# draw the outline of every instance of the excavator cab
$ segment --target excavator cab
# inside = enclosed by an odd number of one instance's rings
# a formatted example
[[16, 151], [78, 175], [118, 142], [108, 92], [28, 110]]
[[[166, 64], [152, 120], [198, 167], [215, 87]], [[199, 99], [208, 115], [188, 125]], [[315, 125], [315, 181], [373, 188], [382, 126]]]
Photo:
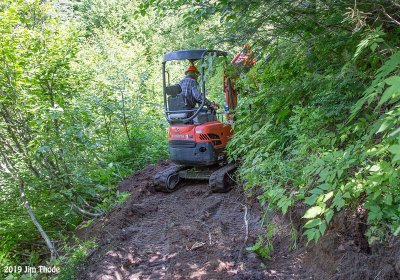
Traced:
[[[206, 108], [205, 103], [205, 90], [206, 86], [205, 71], [205, 66], [206, 58], [210, 56], [217, 57], [226, 57], [227, 53], [222, 51], [214, 50], [180, 50], [182, 51], [171, 52], [164, 55], [162, 72], [163, 80], [164, 106], [166, 117], [169, 123], [203, 123], [217, 120], [216, 119], [215, 110], [209, 110], [213, 108]], [[193, 66], [196, 61], [200, 60], [201, 67], [200, 78], [201, 81], [200, 86], [202, 101], [197, 108], [189, 108], [186, 104], [184, 96], [181, 94], [182, 90], [179, 84], [175, 84], [171, 85], [169, 81], [169, 74], [166, 70], [166, 63], [172, 61], [176, 61], [179, 60], [188, 60]]]
[[[162, 67], [163, 86], [164, 106], [165, 116], [170, 125], [168, 131], [169, 159], [177, 165], [160, 172], [155, 176], [155, 185], [157, 190], [167, 192], [173, 191], [178, 183], [182, 179], [200, 179], [209, 180], [209, 185], [213, 191], [227, 191], [232, 181], [229, 175], [235, 168], [235, 163], [228, 164], [225, 149], [232, 132], [231, 125], [217, 120], [215, 109], [205, 107], [206, 82], [205, 79], [205, 67], [207, 57], [226, 57], [228, 53], [217, 50], [210, 50], [201, 49], [197, 50], [183, 50], [166, 53], [163, 58]], [[177, 60], [188, 60], [193, 66], [196, 61], [201, 61], [200, 78], [200, 88], [202, 99], [198, 107], [190, 108], [187, 106], [179, 84], [175, 84], [171, 85], [169, 81], [169, 74], [166, 70], [166, 63]], [[225, 99], [229, 99], [229, 94], [232, 94], [232, 90], [227, 90]], [[231, 83], [226, 76], [224, 83]]]

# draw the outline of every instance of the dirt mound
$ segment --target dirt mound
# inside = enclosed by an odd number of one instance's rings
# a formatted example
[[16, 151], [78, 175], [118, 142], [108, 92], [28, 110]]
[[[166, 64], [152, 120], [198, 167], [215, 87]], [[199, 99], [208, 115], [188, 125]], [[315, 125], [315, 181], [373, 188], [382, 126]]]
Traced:
[[308, 267], [308, 270], [315, 275], [318, 273], [325, 276], [321, 279], [344, 280], [357, 280], [372, 279], [376, 280], [391, 279], [400, 279], [400, 241], [398, 238], [394, 239], [388, 244], [378, 244], [369, 246], [365, 233], [367, 229], [366, 216], [358, 211], [344, 210], [334, 218], [331, 228], [325, 236], [324, 235], [316, 246], [309, 246], [307, 253], [303, 261], [303, 265]]
[[[76, 234], [82, 239], [95, 239], [99, 245], [89, 256], [83, 265], [78, 279], [94, 279], [98, 280], [119, 279], [338, 279], [400, 279], [400, 242], [394, 242], [387, 246], [369, 247], [364, 236], [365, 226], [365, 216], [345, 211], [335, 218], [331, 227], [317, 245], [306, 245], [301, 235], [301, 218], [305, 209], [301, 204], [286, 216], [270, 211], [262, 211], [256, 199], [247, 197], [239, 187], [225, 194], [211, 194], [206, 183], [196, 181], [183, 182], [178, 190], [170, 194], [158, 193], [154, 191], [152, 179], [155, 173], [170, 166], [170, 162], [160, 162], [137, 172], [120, 183], [119, 190], [131, 192], [129, 200], [86, 228], [81, 230]], [[259, 234], [271, 242], [272, 259], [268, 261], [260, 259], [257, 254], [250, 252], [245, 248], [257, 242]], [[272, 235], [265, 234], [269, 230], [274, 230]]]
[[137, 191], [138, 188], [145, 188], [150, 191], [154, 191], [153, 184], [153, 178], [156, 173], [170, 166], [172, 164], [168, 161], [160, 161], [155, 165], [150, 165], [141, 170], [138, 171], [126, 178], [120, 183], [118, 187], [119, 191], [129, 192], [133, 193]]

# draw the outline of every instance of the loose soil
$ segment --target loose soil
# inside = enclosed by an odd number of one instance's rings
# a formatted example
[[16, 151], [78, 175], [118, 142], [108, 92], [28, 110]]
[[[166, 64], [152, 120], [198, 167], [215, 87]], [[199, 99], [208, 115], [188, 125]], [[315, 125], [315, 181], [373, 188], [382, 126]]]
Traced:
[[[343, 212], [333, 222], [333, 226], [317, 245], [306, 245], [301, 236], [301, 218], [305, 208], [299, 204], [292, 212], [285, 216], [272, 212], [266, 215], [257, 201], [244, 193], [241, 187], [236, 187], [227, 193], [210, 193], [207, 183], [199, 181], [187, 181], [182, 183], [177, 191], [169, 194], [155, 192], [152, 179], [155, 173], [170, 166], [170, 162], [160, 162], [156, 165], [151, 165], [127, 178], [119, 184], [119, 190], [131, 193], [130, 198], [122, 205], [113, 210], [87, 227], [78, 231], [77, 236], [83, 240], [95, 240], [98, 244], [81, 267], [78, 279], [86, 280], [135, 279], [383, 279], [400, 279], [400, 243], [397, 239], [385, 246], [370, 247], [364, 238], [365, 222], [362, 214]], [[275, 233], [270, 239], [273, 246], [270, 260], [261, 259], [258, 255], [246, 249], [256, 243], [259, 235], [265, 236], [267, 227]]]

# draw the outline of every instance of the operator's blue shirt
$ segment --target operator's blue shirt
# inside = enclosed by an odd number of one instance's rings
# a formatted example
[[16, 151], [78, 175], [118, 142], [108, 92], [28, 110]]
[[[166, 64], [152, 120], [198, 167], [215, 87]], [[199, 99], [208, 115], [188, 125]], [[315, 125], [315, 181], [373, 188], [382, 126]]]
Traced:
[[201, 94], [199, 89], [199, 85], [195, 79], [188, 75], [181, 80], [179, 84], [181, 86], [182, 90], [182, 95], [184, 96], [186, 105], [191, 108], [195, 107], [196, 103], [201, 102]]
[[[187, 75], [178, 83], [181, 87], [182, 91], [182, 95], [184, 96], [185, 102], [188, 107], [193, 108], [196, 106], [196, 103], [201, 103], [202, 99], [202, 95], [199, 89], [199, 85], [197, 81], [189, 75]], [[205, 104], [206, 105], [207, 105], [211, 102], [206, 99]]]

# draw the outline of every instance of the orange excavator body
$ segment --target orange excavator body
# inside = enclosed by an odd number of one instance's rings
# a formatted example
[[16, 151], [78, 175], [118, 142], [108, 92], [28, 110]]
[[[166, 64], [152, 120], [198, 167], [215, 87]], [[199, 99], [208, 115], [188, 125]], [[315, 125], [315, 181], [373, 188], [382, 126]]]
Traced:
[[[202, 100], [197, 108], [188, 108], [185, 100], [185, 96], [180, 85], [170, 85], [166, 75], [166, 62], [176, 60], [189, 60], [193, 68], [195, 61], [202, 60], [201, 77], [205, 78], [205, 59], [208, 54], [227, 57], [227, 52], [215, 50], [184, 50], [168, 53], [164, 55], [162, 72], [163, 78], [164, 107], [167, 120], [170, 124], [168, 131], [168, 142], [170, 159], [177, 165], [157, 173], [155, 177], [155, 186], [157, 190], [167, 192], [173, 191], [181, 179], [207, 179], [212, 191], [228, 191], [232, 183], [231, 172], [235, 171], [236, 165], [233, 161], [229, 163], [226, 154], [226, 147], [232, 134], [233, 112], [237, 106], [237, 99], [238, 91], [234, 89], [234, 79], [238, 77], [239, 73], [231, 77], [224, 73], [224, 83], [226, 122], [219, 121], [216, 116], [216, 109], [212, 106], [205, 109], [205, 79], [201, 79], [201, 90]], [[246, 48], [235, 57], [231, 64], [243, 66], [248, 60]]]

